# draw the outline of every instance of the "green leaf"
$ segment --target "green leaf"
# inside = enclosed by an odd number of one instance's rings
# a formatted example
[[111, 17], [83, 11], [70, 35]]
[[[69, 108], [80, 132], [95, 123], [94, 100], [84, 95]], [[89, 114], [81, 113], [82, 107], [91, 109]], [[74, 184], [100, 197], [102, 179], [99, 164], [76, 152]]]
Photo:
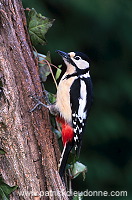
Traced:
[[33, 51], [34, 54], [36, 58], [42, 59], [42, 60], [46, 58], [46, 55], [38, 53], [39, 52]]
[[2, 149], [0, 149], [0, 155], [4, 155], [6, 152]]
[[72, 165], [71, 166], [71, 170], [72, 168], [71, 173], [73, 178], [75, 178], [81, 173], [83, 173], [83, 177], [85, 180], [85, 174], [87, 171], [87, 167], [81, 163], [77, 161], [78, 162], [76, 162]]
[[52, 93], [48, 92], [48, 99], [51, 104], [55, 103], [56, 99], [56, 95]]
[[82, 193], [78, 193], [80, 194], [75, 194], [77, 195], [73, 196], [73, 200], [82, 200], [83, 198], [83, 194]]
[[0, 189], [0, 198], [3, 198], [0, 200], [9, 200], [9, 198], [7, 198], [5, 194], [1, 188]]
[[37, 13], [33, 7], [29, 12], [28, 15], [28, 28], [31, 40], [34, 46], [35, 45], [39, 44], [43, 45], [46, 44], [45, 34], [46, 34], [48, 30], [52, 25], [54, 21], [54, 19], [50, 19]]
[[57, 71], [56, 72], [55, 79], [57, 80], [59, 78], [62, 71], [60, 68], [63, 66], [61, 65], [59, 65]]
[[47, 54], [48, 55], [45, 55], [38, 53], [34, 51], [34, 54], [36, 58], [37, 56], [39, 63], [38, 61], [39, 67], [39, 71], [40, 77], [43, 83], [44, 82], [47, 80], [47, 76], [50, 74], [50, 70], [49, 66], [46, 61], [51, 62], [50, 53], [49, 51]]
[[48, 51], [45, 59], [50, 63], [51, 63], [51, 60], [50, 51]]
[[9, 200], [9, 196], [12, 192], [16, 190], [18, 186], [15, 186], [11, 187], [5, 183], [4, 182], [1, 176], [0, 178], [0, 199], [3, 200]]
[[60, 139], [61, 137], [61, 132], [54, 128], [51, 130], [57, 135], [57, 139]]

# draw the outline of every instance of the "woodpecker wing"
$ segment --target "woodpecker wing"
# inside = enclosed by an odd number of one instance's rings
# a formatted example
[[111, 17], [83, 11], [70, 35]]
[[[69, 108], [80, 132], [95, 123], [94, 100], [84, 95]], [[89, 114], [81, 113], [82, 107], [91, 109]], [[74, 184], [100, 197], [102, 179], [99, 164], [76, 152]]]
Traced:
[[74, 81], [70, 89], [70, 99], [72, 114], [72, 120], [74, 132], [74, 142], [76, 153], [79, 155], [81, 147], [82, 141], [82, 137], [86, 121], [87, 117], [88, 117], [92, 102], [93, 98], [92, 89], [92, 82], [90, 77], [86, 77], [86, 75], [81, 75]]

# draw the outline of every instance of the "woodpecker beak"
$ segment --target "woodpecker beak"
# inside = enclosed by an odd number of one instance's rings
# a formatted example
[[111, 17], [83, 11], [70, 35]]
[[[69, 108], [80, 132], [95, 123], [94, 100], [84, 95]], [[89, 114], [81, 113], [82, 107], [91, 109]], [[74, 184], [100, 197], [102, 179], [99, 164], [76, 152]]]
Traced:
[[69, 62], [70, 62], [70, 58], [69, 54], [59, 50], [56, 50], [57, 53], [65, 60]]

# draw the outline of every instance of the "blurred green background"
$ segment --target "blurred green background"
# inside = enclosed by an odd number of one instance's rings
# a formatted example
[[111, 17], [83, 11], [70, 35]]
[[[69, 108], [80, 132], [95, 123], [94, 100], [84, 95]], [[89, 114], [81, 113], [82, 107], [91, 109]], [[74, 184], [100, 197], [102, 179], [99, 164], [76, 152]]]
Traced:
[[[127, 200], [132, 199], [132, 128], [131, 124], [132, 109], [131, 105], [132, 101], [132, 77], [130, 72], [132, 65], [132, 0], [57, 0], [33, 0], [31, 1], [23, 0], [23, 4], [24, 8], [28, 7], [30, 8], [34, 7], [36, 11], [50, 18], [56, 19], [53, 26], [46, 35], [48, 43], [46, 46], [40, 46], [36, 47], [39, 53], [46, 54], [48, 50], [51, 52], [52, 62], [57, 65], [62, 63], [61, 59], [55, 52], [56, 49], [68, 52], [73, 51], [81, 51], [87, 54], [91, 60], [91, 72], [94, 88], [94, 102], [87, 125], [87, 128], [85, 132], [81, 154], [80, 161], [88, 167], [88, 171], [84, 182], [81, 175], [73, 181], [73, 186], [75, 190], [83, 191], [87, 189], [93, 191], [93, 190], [112, 191], [120, 191], [124, 190], [128, 191], [128, 197], [117, 197], [120, 199]], [[50, 78], [49, 79], [45, 89], [55, 93], [55, 89]], [[107, 199], [115, 199], [115, 197], [107, 197]], [[98, 197], [92, 197], [95, 200], [100, 198]], [[99, 197], [102, 199], [106, 199], [106, 197]], [[88, 199], [91, 197], [86, 197], [83, 199]]]

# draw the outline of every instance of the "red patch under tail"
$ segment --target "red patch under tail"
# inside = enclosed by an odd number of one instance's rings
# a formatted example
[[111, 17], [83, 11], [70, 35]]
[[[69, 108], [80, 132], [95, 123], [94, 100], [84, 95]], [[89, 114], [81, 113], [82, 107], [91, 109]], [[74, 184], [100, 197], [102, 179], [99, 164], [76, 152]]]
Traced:
[[65, 120], [59, 117], [57, 117], [57, 120], [60, 124], [61, 122], [62, 130], [62, 137], [63, 145], [64, 145], [68, 142], [72, 142], [72, 140], [74, 136], [73, 128], [67, 123], [64, 121]]

